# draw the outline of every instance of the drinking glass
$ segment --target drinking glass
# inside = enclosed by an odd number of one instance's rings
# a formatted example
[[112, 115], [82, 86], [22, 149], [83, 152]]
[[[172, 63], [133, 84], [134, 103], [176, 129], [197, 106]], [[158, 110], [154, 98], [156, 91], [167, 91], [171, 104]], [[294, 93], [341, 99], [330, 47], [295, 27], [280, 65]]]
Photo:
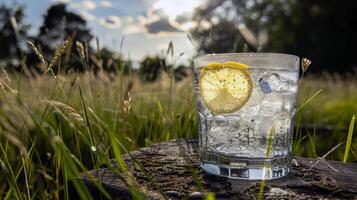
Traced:
[[298, 87], [299, 67], [299, 58], [293, 55], [277, 53], [225, 53], [221, 54], [210, 54], [198, 57], [194, 60], [195, 86], [195, 91], [197, 102], [199, 125], [199, 140], [201, 168], [208, 173], [231, 178], [252, 180], [273, 179], [287, 175], [290, 169], [292, 144], [292, 136], [293, 118], [296, 110], [295, 106]]

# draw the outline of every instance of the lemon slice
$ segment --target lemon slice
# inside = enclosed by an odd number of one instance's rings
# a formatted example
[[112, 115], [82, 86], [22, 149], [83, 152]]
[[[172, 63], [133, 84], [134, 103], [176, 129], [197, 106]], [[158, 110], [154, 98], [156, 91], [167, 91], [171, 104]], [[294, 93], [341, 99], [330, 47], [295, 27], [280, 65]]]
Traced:
[[248, 69], [248, 66], [244, 64], [236, 62], [227, 62], [223, 63], [211, 63], [209, 64], [201, 70], [199, 83], [200, 87], [201, 96], [206, 106], [215, 114], [221, 114], [234, 112], [238, 110], [247, 102], [251, 95], [252, 91], [252, 83]]

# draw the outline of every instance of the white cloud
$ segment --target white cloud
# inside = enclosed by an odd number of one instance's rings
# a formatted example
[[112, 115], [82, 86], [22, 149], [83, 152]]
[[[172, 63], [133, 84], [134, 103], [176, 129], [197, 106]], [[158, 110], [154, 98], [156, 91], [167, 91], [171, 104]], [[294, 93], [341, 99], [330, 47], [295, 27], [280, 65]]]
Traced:
[[162, 10], [168, 17], [169, 15], [170, 20], [173, 20], [177, 16], [184, 13], [192, 13], [196, 7], [198, 7], [202, 2], [202, 0], [159, 0], [153, 4], [152, 8], [155, 10]]
[[131, 25], [134, 21], [134, 18], [131, 16], [121, 16], [121, 20], [123, 24], [127, 25]]
[[111, 29], [115, 29], [120, 27], [121, 25], [121, 21], [119, 17], [117, 16], [108, 16], [104, 18], [102, 18], [99, 20], [99, 24], [106, 28]]
[[80, 16], [82, 16], [85, 20], [90, 21], [92, 21], [96, 19], [96, 17], [92, 14], [84, 10], [79, 10], [81, 11], [78, 11]]
[[136, 25], [130, 25], [126, 26], [123, 30], [123, 33], [126, 34], [144, 33], [146, 33], [146, 28], [142, 26]]
[[[152, 35], [156, 34], [161, 36], [165, 36], [179, 33], [180, 32], [187, 31], [196, 26], [198, 23], [191, 21], [192, 16], [195, 8], [201, 5], [205, 0], [158, 0], [153, 3], [151, 7], [148, 8], [146, 16], [138, 16], [138, 22], [135, 27], [133, 26], [130, 27], [130, 32], [136, 31], [136, 32], [140, 31], [142, 32], [145, 30], [146, 33]], [[177, 20], [179, 18], [182, 20]], [[183, 21], [183, 17], [185, 18]]]
[[92, 10], [96, 9], [97, 5], [95, 2], [87, 0], [83, 1], [82, 1], [75, 3], [72, 4], [72, 7], [77, 9], [86, 10]]
[[158, 43], [157, 50], [160, 51], [164, 51], [168, 49], [168, 44], [166, 43], [160, 43], [159, 45]]
[[[189, 30], [197, 25], [197, 23], [190, 20], [193, 14], [194, 9], [201, 5], [205, 0], [157, 0], [152, 4], [147, 9], [146, 15], [142, 16], [141, 15], [133, 17], [129, 16], [122, 16], [120, 17], [122, 29], [123, 34], [132, 34], [143, 33], [147, 36], [152, 37], [163, 37], [177, 35]], [[107, 28], [112, 27], [107, 22], [102, 19], [100, 23]], [[179, 17], [181, 17], [179, 21]]]
[[184, 23], [177, 26], [175, 27], [177, 28], [184, 31], [188, 31], [193, 28], [197, 26], [197, 23], [194, 21], [190, 21], [185, 23]]
[[67, 3], [68, 3], [72, 0], [51, 0], [54, 2]]
[[147, 24], [144, 26], [146, 27], [148, 32], [150, 33], [154, 33], [167, 32], [180, 32], [180, 30], [173, 26], [170, 22], [167, 17], [163, 17], [158, 20]]
[[[126, 18], [128, 19], [126, 25], [123, 30], [123, 33], [126, 34], [147, 33], [147, 30], [145, 26], [148, 23], [153, 21], [153, 19], [146, 18], [147, 17], [141, 16], [137, 16], [136, 19], [133, 18], [129, 16], [125, 17]], [[154, 20], [156, 20], [159, 18], [155, 18]]]
[[113, 6], [112, 3], [112, 2], [106, 0], [102, 0], [100, 3], [100, 6], [104, 7], [108, 7], [109, 8]]

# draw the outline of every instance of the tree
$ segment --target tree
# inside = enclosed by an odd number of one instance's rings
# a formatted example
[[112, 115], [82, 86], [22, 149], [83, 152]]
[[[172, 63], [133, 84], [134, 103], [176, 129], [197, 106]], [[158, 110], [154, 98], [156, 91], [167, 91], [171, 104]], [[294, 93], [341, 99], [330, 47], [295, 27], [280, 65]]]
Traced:
[[325, 70], [334, 71], [345, 71], [357, 66], [357, 59], [354, 52], [357, 41], [356, 28], [357, 19], [354, 15], [357, 8], [357, 1], [319, 0], [314, 1], [306, 0], [277, 1], [273, 0], [210, 0], [206, 6], [197, 10], [194, 19], [198, 22], [198, 26], [192, 30], [193, 37], [197, 40], [201, 51], [205, 53], [220, 52], [239, 52], [243, 51], [244, 45], [241, 44], [247, 43], [249, 51], [260, 51], [283, 52], [309, 57], [313, 60], [313, 71]]
[[[122, 55], [116, 53], [106, 48], [102, 48], [98, 53], [100, 60], [101, 64], [96, 64], [96, 66], [101, 65], [101, 67], [104, 71], [111, 72], [117, 74], [118, 71], [124, 73], [122, 74], [127, 75], [129, 74], [131, 69], [132, 69], [132, 62], [129, 60], [125, 60]], [[94, 58], [92, 57], [92, 59], [96, 59]]]
[[171, 69], [172, 70], [173, 76], [176, 81], [182, 80], [183, 78], [187, 76], [187, 74], [186, 70], [188, 70], [188, 68], [182, 65], [180, 65], [174, 68], [174, 66], [170, 64], [168, 64], [165, 58], [161, 58], [160, 56], [156, 56], [150, 57], [152, 56], [147, 56], [141, 61], [139, 70], [138, 72], [140, 77], [142, 81], [151, 82], [157, 80], [160, 76], [162, 72], [170, 73]]
[[[70, 39], [72, 44], [76, 45], [76, 42], [80, 42], [84, 44], [89, 44], [93, 37], [91, 33], [89, 28], [87, 27], [86, 22], [82, 17], [75, 13], [68, 11], [65, 4], [56, 4], [49, 7], [44, 17], [44, 21], [40, 28], [38, 36], [35, 39], [35, 43], [39, 44], [45, 57], [50, 58], [55, 51], [58, 46], [66, 39]], [[83, 70], [83, 66], [80, 61], [76, 48], [72, 47], [70, 52], [68, 62], [69, 60], [68, 66], [69, 66]], [[92, 51], [89, 45], [87, 45], [89, 53]]]
[[148, 56], [143, 59], [140, 64], [139, 73], [141, 80], [149, 82], [153, 82], [153, 81], [157, 80], [160, 75], [161, 71], [167, 68], [168, 68], [167, 64], [165, 59], [163, 59], [158, 56], [152, 57]]
[[[207, 5], [196, 10], [194, 18], [198, 25], [191, 32], [192, 36], [198, 43], [201, 52], [206, 53], [241, 52], [248, 50], [256, 52], [259, 46], [265, 45], [264, 37], [262, 37], [265, 32], [264, 20], [260, 19], [263, 17], [256, 10], [252, 11], [246, 0], [233, 0], [235, 1], [227, 0], [212, 0], [207, 3]], [[253, 35], [259, 34], [259, 41]], [[251, 20], [251, 15], [254, 15], [255, 20]]]
[[28, 37], [26, 32], [29, 30], [30, 26], [23, 23], [24, 14], [23, 7], [19, 6], [13, 9], [5, 6], [6, 5], [0, 5], [0, 42], [1, 46], [0, 51], [0, 64], [7, 66], [19, 66], [19, 60], [21, 60], [23, 52], [25, 51], [24, 44]]

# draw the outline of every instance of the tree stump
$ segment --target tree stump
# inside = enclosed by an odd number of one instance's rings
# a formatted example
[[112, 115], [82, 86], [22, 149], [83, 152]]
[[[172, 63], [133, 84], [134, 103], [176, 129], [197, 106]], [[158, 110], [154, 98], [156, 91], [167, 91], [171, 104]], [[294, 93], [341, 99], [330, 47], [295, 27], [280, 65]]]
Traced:
[[[207, 174], [202, 171], [199, 166], [198, 145], [197, 140], [181, 140], [160, 143], [149, 147], [140, 149], [124, 156], [125, 161], [134, 183], [149, 199], [192, 199], [204, 199], [207, 192], [211, 192], [215, 194], [216, 199], [257, 199], [261, 183], [261, 181], [236, 180], [219, 177]], [[264, 192], [264, 199], [315, 199], [319, 198], [326, 199], [357, 199], [357, 164], [344, 164], [334, 161], [328, 161], [324, 162], [320, 160], [307, 158], [295, 157], [292, 163], [292, 170], [288, 176], [275, 180], [265, 181]], [[88, 172], [97, 179], [101, 178], [101, 184], [113, 198], [128, 199], [132, 199], [128, 188], [124, 183], [112, 170], [105, 168], [98, 170], [92, 170]], [[98, 197], [100, 193], [88, 177], [88, 173], [83, 173], [82, 178], [86, 185], [94, 196]], [[145, 172], [135, 165], [132, 157], [144, 168]], [[113, 165], [118, 167], [114, 160]]]

